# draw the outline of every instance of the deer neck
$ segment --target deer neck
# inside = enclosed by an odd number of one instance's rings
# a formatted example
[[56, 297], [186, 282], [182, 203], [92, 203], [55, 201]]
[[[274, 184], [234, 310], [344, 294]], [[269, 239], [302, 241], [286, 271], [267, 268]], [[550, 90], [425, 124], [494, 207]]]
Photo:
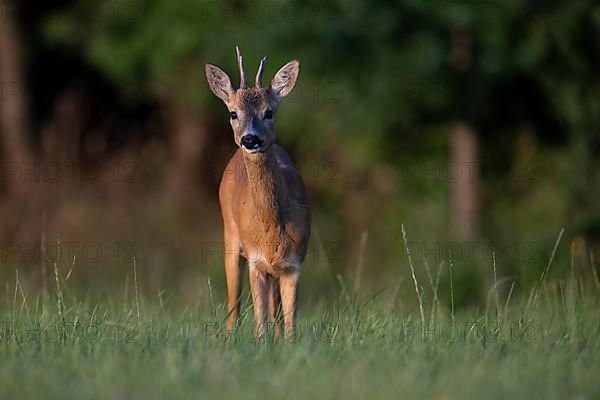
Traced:
[[280, 226], [282, 222], [283, 211], [282, 208], [284, 192], [285, 191], [282, 172], [275, 155], [272, 147], [265, 152], [252, 154], [244, 153], [244, 157], [252, 199], [255, 206], [257, 215], [265, 227]]

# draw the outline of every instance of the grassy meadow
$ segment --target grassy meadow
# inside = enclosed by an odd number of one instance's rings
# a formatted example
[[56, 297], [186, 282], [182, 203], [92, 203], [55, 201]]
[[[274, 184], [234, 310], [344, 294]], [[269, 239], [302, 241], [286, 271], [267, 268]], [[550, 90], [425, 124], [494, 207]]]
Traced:
[[[597, 278], [589, 285], [571, 275], [554, 281], [547, 280], [551, 262], [530, 292], [517, 292], [516, 284], [495, 279], [484, 307], [454, 309], [451, 265], [431, 272], [427, 266], [425, 281], [416, 279], [422, 265], [411, 259], [411, 282], [417, 302], [405, 301], [391, 288], [353, 292], [342, 275], [337, 277], [339, 292], [329, 301], [302, 298], [296, 341], [285, 342], [271, 334], [259, 343], [253, 337], [252, 310], [247, 291], [239, 331], [227, 335], [222, 329], [227, 310], [209, 280], [207, 294], [191, 304], [171, 300], [163, 291], [150, 298], [139, 286], [136, 269], [122, 291], [111, 296], [79, 295], [69, 288], [70, 273], [55, 266], [55, 279], [45, 295], [40, 291], [25, 289], [18, 277], [6, 289], [6, 298], [2, 300], [0, 344], [0, 398], [114, 399], [265, 398], [343, 398], [506, 399], [599, 399], [598, 360], [600, 353], [600, 317]], [[450, 274], [450, 299], [441, 299], [440, 275]]]
[[[0, 0], [0, 400], [11, 399], [389, 399], [527, 399], [600, 400], [600, 48], [600, 1], [291, 0], [64, 0], [58, 1]], [[280, 339], [272, 329], [257, 342], [246, 273], [239, 328], [227, 334], [223, 328], [227, 318], [224, 231], [218, 186], [234, 153], [242, 124], [260, 136], [268, 132], [286, 150], [303, 179], [310, 199], [311, 235], [300, 281], [298, 333], [293, 342]], [[243, 73], [252, 87], [260, 64], [264, 67], [263, 81], [274, 117], [234, 99], [230, 85], [213, 95], [205, 65], [217, 65], [231, 78], [218, 80], [240, 88]], [[278, 222], [288, 224], [288, 195], [278, 200]], [[292, 74], [281, 67], [298, 59], [302, 69], [292, 91]], [[241, 169], [236, 168], [235, 181], [244, 179]], [[278, 184], [273, 193], [288, 192]]]

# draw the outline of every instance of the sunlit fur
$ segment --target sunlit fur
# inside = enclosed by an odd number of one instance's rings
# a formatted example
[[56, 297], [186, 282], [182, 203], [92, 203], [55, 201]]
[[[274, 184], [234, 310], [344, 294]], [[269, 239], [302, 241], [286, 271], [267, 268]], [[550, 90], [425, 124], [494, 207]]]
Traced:
[[[295, 333], [298, 286], [301, 264], [305, 258], [310, 232], [310, 211], [307, 193], [302, 179], [285, 150], [275, 143], [274, 119], [265, 118], [265, 111], [270, 110], [275, 114], [282, 98], [290, 93], [296, 82], [299, 71], [299, 62], [291, 61], [279, 70], [267, 88], [234, 88], [228, 75], [216, 66], [207, 63], [205, 70], [209, 85], [214, 94], [223, 100], [230, 112], [238, 114], [236, 119], [230, 119], [236, 145], [240, 146], [229, 162], [223, 175], [219, 191], [219, 196], [224, 224], [225, 264], [228, 292], [228, 329], [234, 329], [239, 314], [243, 267], [245, 260], [248, 264], [256, 326], [256, 337], [263, 337], [269, 311], [277, 331], [283, 326], [286, 338], [293, 337]], [[247, 134], [257, 135], [263, 142], [259, 152], [245, 151], [240, 145], [241, 138]], [[238, 51], [239, 66], [243, 65]]]
[[275, 136], [273, 119], [265, 119], [265, 112], [270, 109], [274, 114], [277, 110], [278, 104], [277, 100], [272, 91], [268, 89], [254, 88], [240, 89], [236, 91], [235, 95], [231, 96], [231, 100], [227, 105], [230, 112], [233, 111], [237, 113], [237, 119], [229, 119], [234, 132], [234, 140], [239, 147], [241, 138], [244, 134], [253, 134], [258, 136], [264, 143], [265, 148], [273, 144], [275, 140]]

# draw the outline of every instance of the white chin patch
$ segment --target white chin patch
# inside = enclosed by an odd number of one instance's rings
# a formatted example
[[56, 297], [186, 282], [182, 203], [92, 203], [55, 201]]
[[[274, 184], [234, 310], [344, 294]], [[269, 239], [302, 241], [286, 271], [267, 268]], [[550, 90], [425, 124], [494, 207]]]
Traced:
[[242, 149], [248, 153], [251, 154], [257, 153], [261, 151], [262, 149], [263, 148], [259, 147], [253, 149], [249, 149], [243, 146], [242, 145]]

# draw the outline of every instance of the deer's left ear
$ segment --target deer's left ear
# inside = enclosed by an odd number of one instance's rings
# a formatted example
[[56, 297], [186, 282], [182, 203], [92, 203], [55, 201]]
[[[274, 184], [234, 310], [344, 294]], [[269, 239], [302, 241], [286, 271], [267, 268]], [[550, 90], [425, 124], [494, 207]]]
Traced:
[[281, 98], [286, 96], [291, 92], [295, 85], [298, 78], [300, 68], [300, 64], [298, 60], [294, 60], [289, 62], [280, 69], [275, 75], [271, 83], [271, 89], [278, 98]]

